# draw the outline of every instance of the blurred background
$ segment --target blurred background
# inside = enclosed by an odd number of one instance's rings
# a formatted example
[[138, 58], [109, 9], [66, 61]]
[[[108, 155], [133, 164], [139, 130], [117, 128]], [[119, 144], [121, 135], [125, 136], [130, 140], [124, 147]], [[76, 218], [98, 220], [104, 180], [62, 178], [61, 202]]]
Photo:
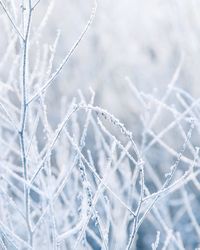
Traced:
[[[78, 88], [87, 93], [90, 86], [95, 90], [98, 103], [102, 105], [126, 120], [131, 112], [138, 108], [133, 99], [124, 77], [128, 76], [135, 86], [140, 90], [150, 93], [157, 91], [157, 95], [163, 95], [183, 55], [184, 59], [180, 75], [177, 84], [191, 93], [197, 98], [200, 93], [199, 82], [200, 46], [199, 40], [200, 34], [200, 3], [196, 0], [171, 0], [167, 1], [157, 0], [125, 0], [121, 1], [117, 0], [99, 0], [95, 19], [86, 35], [76, 50], [73, 56], [54, 83], [51, 99], [54, 103], [57, 94], [62, 94], [70, 98], [75, 95]], [[37, 41], [40, 45], [40, 61], [45, 53], [45, 46], [53, 44], [59, 29], [61, 33], [58, 43], [53, 65], [55, 70], [77, 39], [84, 28], [90, 16], [93, 5], [93, 1], [76, 0], [58, 1], [41, 1], [34, 12], [32, 34], [35, 33], [42, 22], [42, 34], [37, 35]], [[3, 19], [0, 25], [1, 33], [0, 56], [2, 56], [7, 45], [5, 38], [7, 29]], [[7, 5], [11, 7], [11, 12], [20, 23], [20, 15], [12, 9], [13, 1], [7, 1]], [[38, 48], [32, 47], [32, 52], [35, 57]], [[0, 73], [4, 74], [6, 70], [2, 69]], [[0, 15], [4, 12], [1, 8]], [[20, 6], [16, 7], [20, 10]]]
[[[157, 89], [159, 94], [163, 94], [173, 75], [183, 55], [184, 61], [178, 81], [178, 85], [182, 87], [197, 97], [200, 93], [199, 83], [200, 45], [199, 41], [200, 33], [200, 5], [199, 1], [193, 0], [171, 0], [167, 1], [157, 0], [147, 1], [149, 0], [125, 0], [121, 1], [117, 0], [102, 0], [98, 2], [97, 14], [94, 21], [75, 53], [55, 84], [65, 95], [74, 96], [78, 87], [87, 92], [90, 85], [95, 90], [100, 103], [107, 108], [126, 119], [130, 113], [130, 105], [133, 112], [133, 104], [134, 100], [130, 94], [124, 77], [128, 76], [138, 89], [151, 93]], [[81, 0], [71, 1], [65, 1], [57, 0], [52, 8], [52, 11], [48, 19], [48, 23], [45, 28], [46, 34], [41, 37], [47, 44], [55, 38], [57, 29], [61, 29], [61, 35], [56, 54], [55, 67], [69, 50], [81, 32], [89, 18], [92, 9], [93, 1], [85, 1]], [[35, 20], [37, 26], [40, 22], [49, 5], [49, 1], [41, 1], [40, 6], [35, 14]]]

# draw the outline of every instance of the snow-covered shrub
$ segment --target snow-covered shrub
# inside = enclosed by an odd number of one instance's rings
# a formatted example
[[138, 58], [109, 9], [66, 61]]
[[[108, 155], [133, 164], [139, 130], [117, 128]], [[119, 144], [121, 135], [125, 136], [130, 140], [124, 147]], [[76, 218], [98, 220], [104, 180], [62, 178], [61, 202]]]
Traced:
[[[95, 18], [97, 4], [94, 2], [89, 19], [68, 52], [59, 45], [62, 32], [54, 30], [51, 38], [45, 29], [51, 14], [60, 3], [53, 1], [48, 1], [46, 10], [44, 1], [6, 1], [0, 0], [0, 29], [1, 33], [0, 56], [0, 179], [0, 249], [7, 249], [121, 249], [194, 249], [199, 247], [200, 230], [199, 199], [199, 168], [200, 110], [199, 99], [195, 99], [189, 92], [177, 86], [177, 81], [181, 76], [183, 66], [186, 60], [184, 54], [180, 56], [171, 78], [162, 95], [155, 91], [144, 91], [142, 87], [138, 88], [129, 77], [123, 78], [124, 99], [132, 97], [128, 111], [120, 106], [120, 101], [116, 99], [109, 102], [120, 107], [119, 116], [125, 117], [124, 123], [104, 108], [104, 103], [99, 96], [102, 91], [97, 89], [97, 98], [92, 88], [84, 95], [80, 89], [73, 99], [67, 96], [60, 85], [66, 83], [66, 79], [60, 75], [76, 50], [86, 38]], [[80, 72], [78, 82], [82, 83], [87, 78]], [[59, 50], [63, 56], [60, 63], [57, 54]], [[74, 3], [69, 1], [71, 9], [75, 8]], [[50, 39], [48, 43], [44, 40], [46, 35]], [[93, 50], [99, 44], [95, 41]], [[109, 90], [109, 99], [113, 97]], [[152, 58], [154, 53], [150, 48]]]

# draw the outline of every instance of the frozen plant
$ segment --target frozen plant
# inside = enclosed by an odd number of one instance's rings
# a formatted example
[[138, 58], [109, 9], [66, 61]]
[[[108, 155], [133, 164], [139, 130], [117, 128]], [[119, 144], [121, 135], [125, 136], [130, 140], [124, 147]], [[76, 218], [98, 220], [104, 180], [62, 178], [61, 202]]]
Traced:
[[[85, 36], [95, 17], [97, 6], [95, 1], [89, 19], [78, 38], [60, 63], [56, 66], [56, 53], [59, 48], [60, 31], [57, 32], [51, 45], [47, 44], [42, 40], [44, 30], [56, 2], [51, 0], [38, 26], [34, 22], [34, 16], [41, 6], [42, 1], [6, 1], [0, 0], [1, 9], [0, 26], [2, 37], [0, 68], [0, 142], [0, 249], [51, 249], [55, 250], [74, 249], [128, 249], [198, 249], [200, 236], [199, 195], [199, 156], [200, 110], [199, 99], [195, 99], [186, 91], [176, 86], [184, 61], [183, 56], [162, 98], [157, 97], [155, 93], [146, 93], [136, 87], [128, 77], [124, 80], [141, 110], [136, 114], [140, 134], [131, 129], [132, 123], [126, 125], [110, 112], [96, 104], [95, 93], [90, 89], [90, 96], [84, 95], [81, 90], [70, 102], [59, 88], [59, 76]], [[53, 101], [51, 87], [56, 94], [56, 106]]]

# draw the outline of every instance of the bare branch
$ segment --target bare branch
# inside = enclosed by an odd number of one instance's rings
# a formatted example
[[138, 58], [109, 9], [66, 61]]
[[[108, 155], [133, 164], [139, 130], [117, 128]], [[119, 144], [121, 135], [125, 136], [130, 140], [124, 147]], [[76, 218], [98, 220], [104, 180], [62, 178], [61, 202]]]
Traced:
[[1, 5], [3, 9], [10, 21], [15, 30], [21, 39], [24, 40], [24, 38], [19, 29], [16, 25], [15, 22], [9, 12], [6, 7], [2, 1], [3, 0], [0, 0], [0, 5]]

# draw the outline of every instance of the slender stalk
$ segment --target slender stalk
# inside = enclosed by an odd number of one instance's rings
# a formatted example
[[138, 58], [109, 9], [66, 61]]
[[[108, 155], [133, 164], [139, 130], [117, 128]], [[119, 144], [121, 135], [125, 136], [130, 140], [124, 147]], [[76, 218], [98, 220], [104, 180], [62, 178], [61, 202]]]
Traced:
[[40, 2], [42, 0], [38, 0], [32, 7], [32, 10], [34, 10]]
[[[21, 121], [19, 133], [19, 136], [21, 148], [21, 160], [22, 162], [24, 179], [28, 182], [28, 170], [26, 152], [25, 127], [26, 129], [27, 108], [28, 108], [27, 101], [27, 82], [28, 76], [27, 78], [28, 72], [28, 49], [29, 51], [28, 43], [30, 31], [31, 23], [32, 11], [31, 4], [31, 0], [29, 0], [28, 3], [28, 13], [27, 24], [25, 32], [25, 37], [22, 44], [22, 49], [23, 53], [22, 58], [22, 91], [21, 112]], [[24, 186], [24, 190], [25, 198], [24, 196], [25, 206], [25, 213], [26, 221], [29, 233], [29, 244], [32, 245], [32, 234], [30, 218], [30, 207], [29, 194], [30, 190], [29, 186], [25, 185]]]
[[13, 18], [10, 14], [3, 2], [0, 0], [0, 4], [2, 7], [7, 16], [10, 21], [16, 32], [23, 41], [24, 41], [24, 38], [19, 29], [16, 25], [14, 20], [13, 19]]
[[144, 185], [145, 187], [144, 180], [144, 172], [143, 165], [141, 165], [140, 168], [140, 183], [141, 187], [140, 192], [140, 198], [135, 214], [134, 222], [133, 223], [132, 230], [129, 240], [128, 245], [126, 249], [128, 250], [131, 249], [132, 245], [133, 245], [134, 241], [137, 231], [137, 226], [139, 219], [140, 212], [141, 210], [144, 197]]

